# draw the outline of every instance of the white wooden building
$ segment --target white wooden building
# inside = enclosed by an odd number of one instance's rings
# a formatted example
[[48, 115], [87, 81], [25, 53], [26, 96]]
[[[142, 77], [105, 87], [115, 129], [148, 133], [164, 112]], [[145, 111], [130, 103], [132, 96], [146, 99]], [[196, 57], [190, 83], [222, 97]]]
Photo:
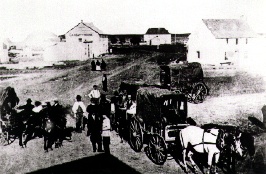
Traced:
[[156, 45], [167, 44], [171, 44], [171, 34], [164, 28], [149, 28], [144, 36], [144, 43], [145, 41], [147, 45]]
[[5, 63], [9, 62], [9, 59], [8, 52], [11, 42], [9, 39], [0, 39], [0, 63]]
[[75, 60], [86, 60], [89, 58], [97, 57], [100, 55], [108, 52], [108, 36], [105, 34], [91, 23], [84, 23], [82, 20], [80, 23], [68, 31], [65, 35], [65, 37], [64, 42], [57, 43], [57, 44], [53, 46], [46, 49], [44, 55], [44, 60], [49, 61]]
[[257, 37], [257, 35], [250, 27], [245, 20], [239, 19], [203, 19], [198, 26], [195, 31], [190, 34], [189, 39], [187, 44], [188, 48], [187, 60], [190, 62], [199, 62], [203, 64], [212, 64], [219, 65], [220, 63], [231, 62], [236, 65], [240, 65], [246, 61], [249, 57], [249, 44], [252, 39]]

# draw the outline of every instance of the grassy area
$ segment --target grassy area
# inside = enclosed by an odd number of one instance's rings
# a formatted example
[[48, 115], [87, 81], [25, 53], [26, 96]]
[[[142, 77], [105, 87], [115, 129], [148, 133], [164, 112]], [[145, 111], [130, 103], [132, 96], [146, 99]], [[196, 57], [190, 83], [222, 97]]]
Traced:
[[203, 80], [209, 88], [210, 90], [210, 96], [217, 97], [215, 96], [234, 95], [238, 94], [255, 93], [264, 92], [265, 88], [265, 83], [262, 77], [257, 76], [253, 76], [245, 72], [238, 72], [233, 76], [221, 77], [217, 76], [213, 77], [207, 77]]

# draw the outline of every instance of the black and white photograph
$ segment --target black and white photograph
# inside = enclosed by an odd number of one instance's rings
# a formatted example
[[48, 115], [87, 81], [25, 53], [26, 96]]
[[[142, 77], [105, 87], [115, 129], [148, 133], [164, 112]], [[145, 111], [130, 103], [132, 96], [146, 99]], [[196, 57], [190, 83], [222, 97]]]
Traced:
[[266, 174], [266, 7], [266, 0], [78, 0], [0, 0], [0, 165], [0, 173], [13, 174], [150, 174]]

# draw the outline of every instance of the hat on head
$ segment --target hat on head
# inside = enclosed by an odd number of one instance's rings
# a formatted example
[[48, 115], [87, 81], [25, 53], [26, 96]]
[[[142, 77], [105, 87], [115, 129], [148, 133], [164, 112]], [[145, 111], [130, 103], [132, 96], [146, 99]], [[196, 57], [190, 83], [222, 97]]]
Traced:
[[93, 89], [95, 87], [99, 87], [97, 85], [93, 85]]
[[32, 101], [29, 97], [27, 100], [27, 103], [31, 103]]
[[82, 101], [81, 100], [82, 97], [79, 95], [77, 95], [76, 98], [78, 101]]

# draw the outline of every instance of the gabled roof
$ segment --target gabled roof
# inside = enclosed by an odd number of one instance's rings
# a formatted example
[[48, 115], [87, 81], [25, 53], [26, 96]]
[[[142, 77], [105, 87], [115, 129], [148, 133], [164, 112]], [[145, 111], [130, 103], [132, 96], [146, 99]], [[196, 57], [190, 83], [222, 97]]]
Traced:
[[215, 37], [216, 38], [248, 38], [257, 37], [257, 35], [251, 28], [247, 23], [246, 21], [239, 19], [203, 19], [203, 22]]
[[90, 28], [99, 34], [103, 34], [103, 32], [99, 29], [92, 24], [94, 23], [83, 23], [84, 25]]
[[69, 30], [66, 34], [81, 24], [82, 24], [94, 31], [99, 34], [103, 34], [104, 33], [92, 24], [94, 23], [83, 23], [83, 21], [81, 21], [81, 22], [76, 25], [76, 26]]
[[164, 28], [149, 28], [146, 33], [147, 34], [171, 34], [168, 32], [169, 31]]

